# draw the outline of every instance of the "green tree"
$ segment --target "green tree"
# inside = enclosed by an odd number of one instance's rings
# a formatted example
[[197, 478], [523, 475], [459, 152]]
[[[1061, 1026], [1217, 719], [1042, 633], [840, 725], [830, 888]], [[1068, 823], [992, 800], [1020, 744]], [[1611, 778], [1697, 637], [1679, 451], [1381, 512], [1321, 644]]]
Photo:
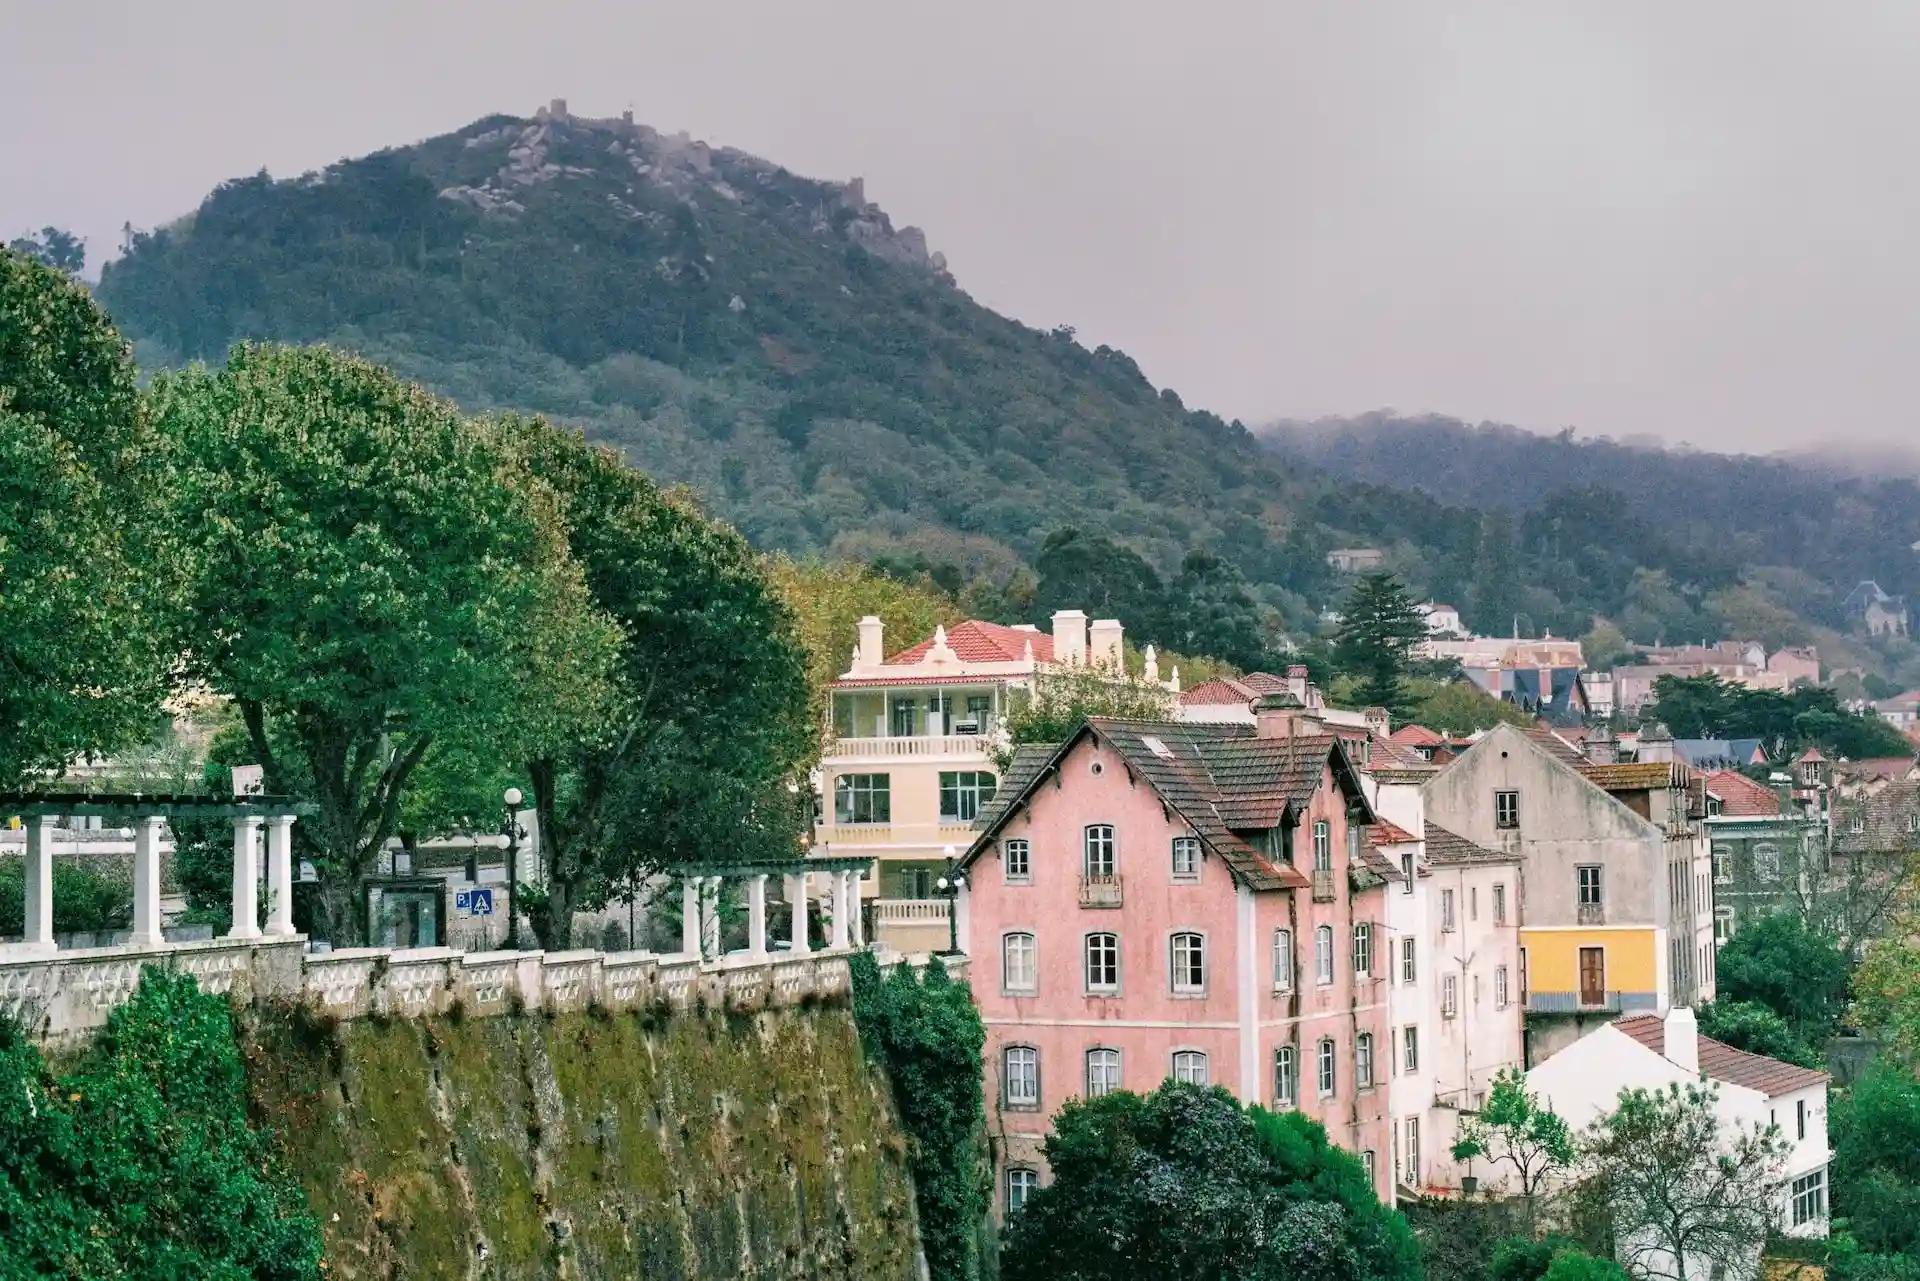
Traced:
[[1481, 1110], [1464, 1116], [1452, 1154], [1455, 1160], [1464, 1162], [1477, 1158], [1511, 1166], [1518, 1181], [1518, 1190], [1531, 1223], [1537, 1196], [1547, 1178], [1570, 1167], [1578, 1155], [1575, 1139], [1565, 1120], [1526, 1088], [1524, 1073], [1508, 1067], [1496, 1074]]
[[1175, 697], [1160, 685], [1126, 673], [1115, 673], [1087, 665], [1049, 669], [1035, 676], [1031, 690], [1014, 690], [1002, 722], [1007, 737], [1000, 751], [1000, 767], [1005, 770], [1015, 748], [1025, 744], [1062, 743], [1084, 719], [1092, 716], [1161, 721], [1172, 719]]
[[127, 347], [82, 286], [17, 253], [0, 252], [0, 726], [0, 787], [16, 783], [29, 771], [59, 770], [77, 755], [104, 752], [145, 739], [159, 713], [174, 650], [180, 564], [170, 551], [157, 500], [169, 489], [167, 457], [141, 410]]
[[1558, 1254], [1541, 1277], [1541, 1281], [1629, 1281], [1629, 1274], [1612, 1260], [1598, 1258], [1578, 1249], [1568, 1249]]
[[790, 613], [740, 535], [707, 519], [685, 495], [666, 495], [612, 452], [534, 419], [501, 424], [513, 435], [534, 473], [559, 495], [570, 555], [582, 567], [592, 603], [619, 627], [617, 694], [612, 699], [571, 710], [539, 741], [545, 750], [527, 761], [545, 844], [546, 880], [539, 936], [548, 947], [568, 947], [575, 908], [600, 905], [611, 891], [645, 873], [713, 854], [754, 862], [797, 858], [805, 819], [795, 781], [818, 740], [810, 713], [806, 654]]
[[1426, 623], [1402, 583], [1390, 573], [1374, 573], [1361, 576], [1346, 599], [1334, 641], [1334, 661], [1340, 673], [1356, 681], [1355, 697], [1364, 705], [1386, 707], [1398, 721], [1411, 713], [1407, 681], [1414, 671], [1413, 647], [1427, 636]]
[[48, 268], [76, 279], [82, 274], [85, 264], [85, 242], [68, 230], [46, 225], [37, 233], [15, 239], [6, 246], [11, 251], [33, 260]]
[[1701, 1005], [1697, 1011], [1700, 1033], [1738, 1049], [1810, 1068], [1822, 1068], [1822, 1058], [1813, 1048], [1796, 1036], [1785, 1020], [1768, 1007], [1751, 1001], [1724, 1000]]
[[1170, 1082], [1145, 1097], [1121, 1090], [1090, 1100], [1070, 1100], [1056, 1117], [1044, 1149], [1053, 1176], [1007, 1224], [1002, 1257], [1005, 1281], [1129, 1281], [1137, 1277], [1331, 1281], [1365, 1278], [1411, 1281], [1419, 1275], [1418, 1251], [1404, 1220], [1378, 1202], [1355, 1158], [1329, 1144], [1319, 1124], [1301, 1116], [1244, 1109], [1224, 1090]]
[[1831, 1211], [1861, 1248], [1872, 1253], [1920, 1256], [1920, 1083], [1911, 1069], [1895, 1062], [1880, 1062], [1845, 1090], [1834, 1090], [1829, 1101], [1828, 1132], [1835, 1153], [1831, 1166]]
[[1683, 1281], [1711, 1270], [1729, 1275], [1751, 1275], [1777, 1215], [1781, 1173], [1790, 1147], [1775, 1125], [1760, 1131], [1721, 1124], [1714, 1087], [1675, 1083], [1663, 1090], [1622, 1090], [1616, 1108], [1596, 1121], [1586, 1137], [1584, 1154], [1612, 1212], [1617, 1248], [1627, 1272], [1640, 1281]]
[[[92, 860], [61, 857], [53, 860], [53, 925], [56, 933], [97, 933], [130, 928], [132, 908], [131, 878], [93, 864]], [[24, 859], [18, 856], [0, 857], [0, 936], [21, 936], [24, 931]], [[231, 856], [227, 878], [231, 879]]]
[[1813, 930], [1795, 913], [1778, 912], [1742, 927], [1717, 953], [1716, 990], [1721, 1001], [1757, 1003], [1779, 1016], [1797, 1040], [1809, 1047], [1821, 1047], [1836, 1033], [1847, 1006], [1850, 968], [1845, 955], [1833, 940]]
[[245, 1104], [244, 1075], [226, 999], [199, 993], [193, 977], [148, 967], [130, 1001], [116, 1009], [77, 1065], [56, 1080], [15, 1023], [0, 1019], [0, 1270], [7, 1276], [136, 1277], [186, 1281], [320, 1281], [322, 1239], [297, 1182], [281, 1165], [270, 1136], [250, 1127]]
[[1091, 618], [1115, 617], [1137, 638], [1159, 638], [1167, 615], [1166, 589], [1159, 575], [1142, 556], [1109, 538], [1068, 526], [1053, 531], [1043, 542], [1033, 563], [1038, 576], [1037, 607], [1043, 618], [1061, 610], [1080, 609]]
[[1518, 627], [1516, 616], [1520, 609], [1518, 560], [1511, 517], [1506, 511], [1496, 509], [1482, 513], [1472, 575], [1472, 585], [1467, 604], [1471, 612], [1469, 621], [1479, 633], [1495, 636], [1514, 635]]
[[1407, 683], [1408, 694], [1414, 701], [1409, 720], [1431, 729], [1458, 735], [1467, 735], [1503, 723], [1525, 726], [1533, 723], [1535, 718], [1514, 704], [1487, 694], [1468, 679], [1444, 681], [1416, 677]]
[[1635, 651], [1623, 632], [1615, 625], [1604, 619], [1595, 619], [1592, 628], [1580, 638], [1586, 668], [1595, 671], [1610, 671], [1618, 664], [1633, 657]]
[[592, 611], [583, 579], [570, 559], [556, 501], [497, 432], [465, 421], [453, 408], [373, 365], [324, 348], [237, 347], [220, 373], [193, 371], [156, 380], [152, 395], [157, 420], [192, 465], [181, 482], [176, 508], [197, 556], [193, 673], [235, 699], [270, 791], [311, 796], [318, 812], [294, 830], [322, 877], [323, 932], [342, 945], [366, 939], [361, 882], [387, 839], [395, 833], [413, 772], [442, 739], [503, 745], [550, 724], [558, 697], [567, 708], [592, 699], [612, 658], [614, 629]]
[[1179, 573], [1169, 585], [1164, 621], [1153, 641], [1181, 652], [1215, 657], [1249, 671], [1272, 665], [1274, 657], [1267, 640], [1261, 612], [1249, 593], [1244, 575], [1236, 566], [1210, 551], [1196, 549], [1185, 556]]

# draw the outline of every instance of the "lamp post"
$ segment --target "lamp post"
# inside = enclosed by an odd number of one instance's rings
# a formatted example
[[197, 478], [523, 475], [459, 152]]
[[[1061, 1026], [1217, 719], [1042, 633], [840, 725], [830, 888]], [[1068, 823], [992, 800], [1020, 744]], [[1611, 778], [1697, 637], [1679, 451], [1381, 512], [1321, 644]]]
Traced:
[[948, 955], [958, 954], [957, 937], [957, 896], [966, 884], [965, 874], [955, 867], [955, 850], [953, 846], [947, 846], [945, 850], [948, 866], [936, 882], [937, 891], [949, 902], [949, 944]]
[[519, 950], [520, 944], [517, 905], [518, 859], [520, 843], [520, 831], [517, 813], [523, 800], [522, 790], [510, 786], [504, 791], [505, 812], [502, 833], [506, 840], [507, 857], [506, 880], [506, 904], [509, 922], [506, 944], [507, 950]]

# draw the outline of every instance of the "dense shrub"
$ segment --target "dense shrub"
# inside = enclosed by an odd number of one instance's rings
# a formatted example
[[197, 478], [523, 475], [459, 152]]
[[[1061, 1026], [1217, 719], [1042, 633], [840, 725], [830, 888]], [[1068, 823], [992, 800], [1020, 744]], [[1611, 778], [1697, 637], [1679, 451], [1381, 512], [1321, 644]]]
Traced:
[[[92, 933], [130, 928], [133, 897], [130, 878], [123, 870], [65, 858], [53, 859], [53, 901], [55, 933], [87, 932]], [[19, 937], [24, 931], [24, 891], [25, 861], [21, 856], [0, 857], [0, 936]]]

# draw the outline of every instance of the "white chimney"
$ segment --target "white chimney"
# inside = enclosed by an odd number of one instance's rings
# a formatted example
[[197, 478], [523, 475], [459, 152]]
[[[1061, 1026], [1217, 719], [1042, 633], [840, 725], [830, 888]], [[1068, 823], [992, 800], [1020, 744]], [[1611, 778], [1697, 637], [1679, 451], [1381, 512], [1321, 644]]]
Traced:
[[867, 615], [858, 622], [858, 665], [863, 668], [876, 667], [883, 663], [884, 623], [878, 616]]
[[1089, 662], [1118, 670], [1123, 666], [1123, 627], [1117, 619], [1100, 619], [1092, 622], [1090, 629], [1090, 647]]
[[1055, 662], [1062, 664], [1076, 664], [1086, 660], [1087, 618], [1082, 610], [1062, 610], [1055, 612], [1052, 619]]
[[1294, 697], [1303, 708], [1308, 705], [1309, 674], [1307, 666], [1296, 664], [1288, 667], [1286, 675], [1286, 691]]
[[1144, 664], [1143, 677], [1146, 682], [1156, 683], [1160, 680], [1158, 666], [1157, 652], [1155, 647], [1149, 643], [1144, 653]]
[[935, 664], [945, 664], [957, 662], [957, 655], [950, 645], [943, 624], [937, 624], [932, 644], [926, 656], [926, 661]]
[[1694, 1013], [1690, 1007], [1678, 1006], [1669, 1011], [1664, 1023], [1664, 1055], [1671, 1061], [1694, 1077], [1699, 1075], [1697, 1024]]

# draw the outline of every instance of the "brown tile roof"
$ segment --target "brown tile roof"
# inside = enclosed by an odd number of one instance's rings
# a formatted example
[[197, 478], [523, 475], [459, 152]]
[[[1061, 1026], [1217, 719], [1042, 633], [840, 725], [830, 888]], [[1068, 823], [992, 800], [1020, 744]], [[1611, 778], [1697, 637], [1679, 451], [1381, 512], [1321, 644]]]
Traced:
[[1596, 764], [1582, 760], [1577, 767], [1582, 775], [1599, 787], [1609, 791], [1629, 791], [1652, 790], [1686, 785], [1690, 777], [1689, 768], [1680, 762], [1645, 762], [1622, 764]]
[[1523, 732], [1556, 758], [1568, 764], [1581, 764], [1587, 760], [1582, 753], [1557, 735], [1551, 727], [1538, 724], [1524, 728]]
[[1722, 770], [1709, 773], [1705, 780], [1708, 793], [1720, 801], [1722, 814], [1741, 817], [1778, 815], [1780, 811], [1779, 797], [1774, 790], [1734, 770]]
[[[1697, 1051], [1701, 1073], [1708, 1078], [1756, 1090], [1770, 1098], [1818, 1085], [1831, 1079], [1827, 1073], [1739, 1050], [1702, 1034], [1697, 1037]], [[1657, 1015], [1641, 1014], [1619, 1019], [1614, 1027], [1664, 1057], [1665, 1033], [1663, 1020]]]
[[1365, 829], [1366, 838], [1376, 845], [1387, 845], [1411, 843], [1420, 839], [1397, 825], [1385, 819], [1376, 819], [1376, 821]]
[[[1031, 644], [1034, 658], [1041, 662], [1052, 662], [1054, 658], [1052, 636], [1047, 633], [976, 620], [966, 620], [947, 630], [947, 644], [963, 662], [1011, 662], [1022, 660], [1027, 644]], [[933, 646], [933, 637], [929, 638], [888, 658], [886, 665], [919, 663]]]
[[1456, 866], [1501, 863], [1515, 864], [1521, 861], [1519, 855], [1500, 852], [1480, 845], [1430, 822], [1425, 824], [1425, 848], [1427, 861], [1436, 866]]
[[1274, 828], [1287, 812], [1300, 813], [1320, 787], [1322, 772], [1330, 762], [1350, 799], [1365, 807], [1358, 780], [1333, 734], [1260, 739], [1252, 725], [1220, 725], [1090, 718], [1072, 741], [1051, 748], [1020, 748], [992, 802], [974, 825], [981, 833], [967, 855], [972, 860], [1007, 816], [1085, 733], [1091, 733], [1118, 753], [1135, 775], [1144, 780], [1251, 889], [1304, 888], [1309, 878], [1290, 865], [1266, 858], [1238, 833]]
[[1920, 782], [1899, 778], [1888, 782], [1875, 792], [1838, 797], [1832, 801], [1832, 841], [1834, 852], [1842, 854], [1869, 853], [1902, 853], [1920, 848]]
[[1888, 779], [1901, 778], [1914, 769], [1916, 762], [1913, 756], [1866, 758], [1838, 763], [1837, 772], [1849, 778], [1875, 778]]
[[1441, 744], [1447, 741], [1444, 736], [1422, 725], [1416, 724], [1407, 724], [1394, 731], [1389, 737], [1392, 742], [1408, 747], [1433, 746]]

